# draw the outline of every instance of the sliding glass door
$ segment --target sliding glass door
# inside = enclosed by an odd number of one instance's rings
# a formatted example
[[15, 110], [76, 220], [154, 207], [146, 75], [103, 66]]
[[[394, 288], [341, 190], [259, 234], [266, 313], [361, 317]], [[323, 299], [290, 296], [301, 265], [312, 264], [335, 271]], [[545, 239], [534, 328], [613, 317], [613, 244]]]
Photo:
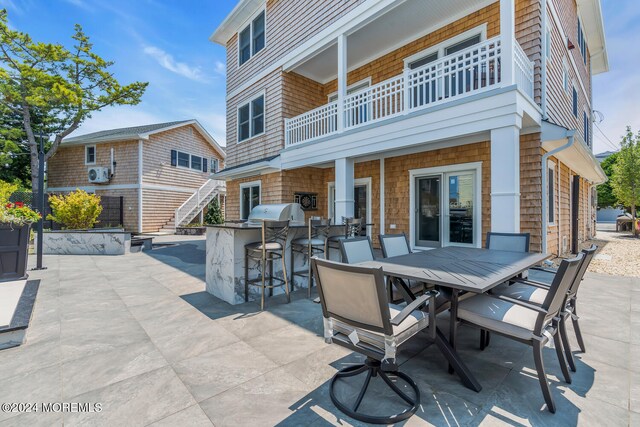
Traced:
[[447, 172], [415, 177], [414, 212], [414, 244], [418, 247], [437, 247], [455, 245], [465, 245], [474, 246], [476, 242], [476, 227], [480, 226], [479, 220], [476, 216], [477, 191], [476, 186], [476, 171], [462, 171], [460, 172]]

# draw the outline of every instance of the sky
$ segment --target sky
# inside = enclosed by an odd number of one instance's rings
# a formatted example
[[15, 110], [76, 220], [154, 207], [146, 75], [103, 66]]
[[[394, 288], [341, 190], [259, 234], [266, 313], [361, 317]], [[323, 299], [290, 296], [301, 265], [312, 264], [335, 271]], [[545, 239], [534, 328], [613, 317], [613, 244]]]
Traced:
[[[196, 118], [221, 145], [225, 145], [225, 48], [208, 41], [209, 37], [235, 5], [238, 0], [0, 0], [0, 8], [8, 9], [10, 25], [14, 28], [29, 33], [35, 40], [61, 43], [69, 47], [74, 24], [79, 23], [91, 38], [96, 52], [106, 59], [116, 61], [113, 70], [120, 82], [145, 81], [151, 83], [138, 106], [108, 107], [85, 122], [73, 135], [78, 135], [105, 129], [160, 122]], [[615, 149], [628, 124], [635, 130], [640, 130], [640, 11], [637, 0], [601, 0], [605, 25], [610, 71], [593, 77], [593, 107], [603, 119], [594, 129], [594, 153]]]

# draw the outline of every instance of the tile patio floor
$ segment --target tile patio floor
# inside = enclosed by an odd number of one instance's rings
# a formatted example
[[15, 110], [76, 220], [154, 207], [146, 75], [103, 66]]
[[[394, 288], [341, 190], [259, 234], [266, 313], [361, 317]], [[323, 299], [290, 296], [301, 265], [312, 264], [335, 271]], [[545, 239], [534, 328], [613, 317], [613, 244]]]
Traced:
[[[0, 425], [151, 425], [184, 426], [338, 425], [359, 424], [337, 412], [328, 395], [328, 382], [336, 370], [360, 359], [337, 346], [323, 343], [320, 307], [305, 298], [307, 292], [297, 292], [291, 305], [278, 298], [269, 299], [267, 311], [260, 313], [255, 303], [233, 307], [204, 293], [204, 240], [182, 240], [179, 246], [169, 246], [146, 253], [115, 257], [63, 256], [45, 258], [46, 271], [30, 273], [42, 281], [26, 346], [0, 351], [0, 402], [101, 402], [104, 409], [98, 414], [20, 414], [0, 413]], [[478, 332], [462, 327], [459, 352], [485, 388], [478, 394], [463, 387], [455, 376], [448, 375], [443, 357], [419, 335], [401, 355], [402, 370], [414, 378], [422, 393], [422, 408], [406, 425], [535, 425], [640, 426], [640, 339], [636, 332], [640, 326], [640, 280], [590, 274], [581, 289], [581, 317], [588, 353], [577, 356], [578, 369], [570, 386], [557, 380], [560, 374], [554, 350], [547, 349], [546, 359], [558, 410], [554, 416], [545, 411], [529, 347], [495, 336], [488, 350], [478, 351]], [[366, 404], [387, 405], [380, 400]]]

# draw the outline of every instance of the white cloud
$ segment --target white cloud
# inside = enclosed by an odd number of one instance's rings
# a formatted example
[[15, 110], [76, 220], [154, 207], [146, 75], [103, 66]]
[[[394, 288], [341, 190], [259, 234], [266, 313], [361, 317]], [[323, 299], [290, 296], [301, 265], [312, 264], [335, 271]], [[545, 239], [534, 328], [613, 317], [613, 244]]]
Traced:
[[206, 77], [202, 72], [201, 68], [197, 66], [193, 67], [183, 62], [179, 62], [174, 59], [172, 55], [157, 47], [153, 46], [146, 46], [144, 49], [144, 53], [150, 56], [158, 62], [164, 68], [174, 73], [195, 81], [204, 82], [208, 81]]
[[226, 66], [223, 62], [219, 61], [216, 61], [214, 71], [218, 74], [224, 76], [226, 75]]

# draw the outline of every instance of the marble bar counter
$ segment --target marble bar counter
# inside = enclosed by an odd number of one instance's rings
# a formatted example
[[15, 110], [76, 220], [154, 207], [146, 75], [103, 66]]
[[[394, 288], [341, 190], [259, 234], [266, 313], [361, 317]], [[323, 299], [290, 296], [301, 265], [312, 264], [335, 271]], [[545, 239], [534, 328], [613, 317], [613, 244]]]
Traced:
[[[206, 290], [211, 294], [231, 304], [239, 304], [244, 302], [244, 266], [245, 244], [261, 241], [261, 225], [250, 225], [246, 223], [226, 223], [218, 225], [208, 225], [206, 233]], [[308, 231], [308, 224], [290, 225], [285, 255], [286, 265], [288, 276], [291, 281], [290, 260], [290, 244], [293, 239], [305, 237]], [[296, 271], [306, 268], [307, 258], [296, 253], [294, 264]], [[299, 288], [307, 288], [307, 277], [295, 276], [294, 287]], [[258, 277], [258, 264], [250, 261], [249, 274], [250, 279]], [[260, 287], [249, 286], [250, 300], [259, 298]], [[281, 263], [278, 259], [274, 263], [274, 276], [283, 277]], [[337, 225], [331, 227], [331, 235], [339, 235], [344, 233], [344, 226]], [[274, 294], [279, 294], [285, 292], [283, 287], [274, 288]], [[332, 250], [331, 259], [339, 259], [337, 251]]]

